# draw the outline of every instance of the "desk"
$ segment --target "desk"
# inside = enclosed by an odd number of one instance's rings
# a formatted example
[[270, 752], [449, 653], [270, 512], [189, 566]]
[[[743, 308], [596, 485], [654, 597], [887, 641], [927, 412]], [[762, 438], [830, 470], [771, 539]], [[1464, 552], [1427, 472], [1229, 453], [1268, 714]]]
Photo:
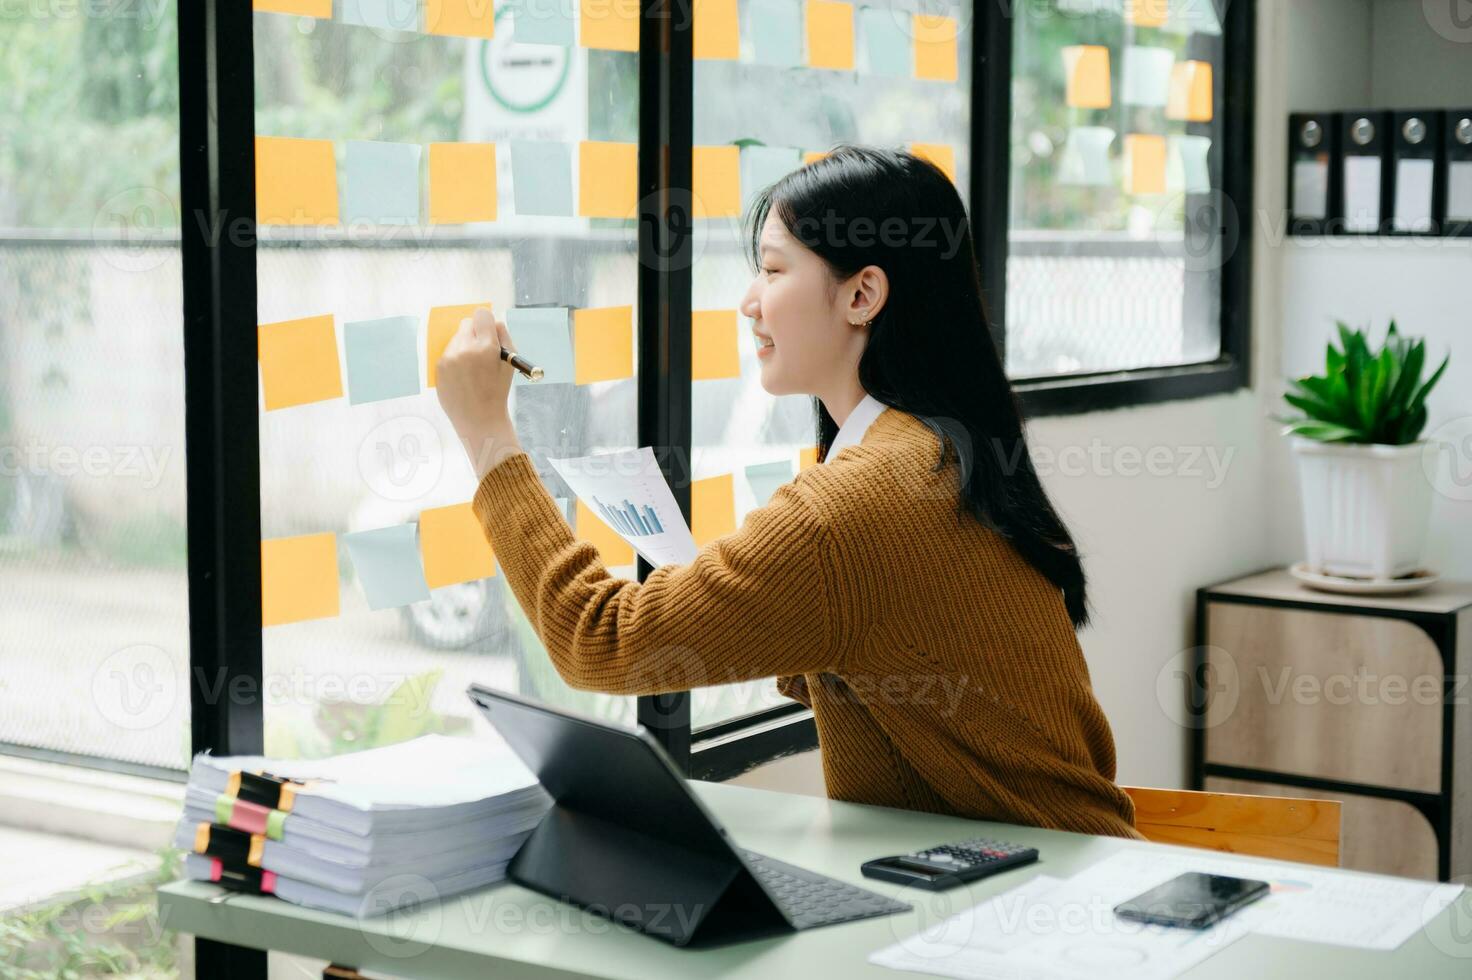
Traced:
[[[1067, 876], [1127, 845], [1118, 840], [845, 803], [728, 785], [694, 782], [696, 791], [741, 845], [802, 866], [911, 901], [916, 910], [894, 916], [822, 928], [768, 940], [706, 950], [681, 950], [506, 882], [409, 913], [362, 920], [303, 909], [270, 897], [236, 895], [212, 905], [221, 888], [198, 882], [176, 882], [159, 890], [160, 914], [168, 928], [225, 943], [278, 950], [397, 975], [434, 980], [457, 978], [605, 977], [632, 980], [715, 977], [760, 980], [838, 976], [882, 978], [913, 976], [867, 964], [867, 954], [1040, 873]], [[1456, 928], [1458, 909], [1470, 908], [1467, 894], [1394, 952], [1375, 952], [1249, 935], [1204, 962], [1189, 976], [1207, 978], [1334, 976], [1338, 978], [1464, 978], [1472, 972], [1472, 935]], [[866, 858], [981, 834], [1038, 847], [1041, 861], [945, 893], [923, 893], [863, 878], [857, 869]]]

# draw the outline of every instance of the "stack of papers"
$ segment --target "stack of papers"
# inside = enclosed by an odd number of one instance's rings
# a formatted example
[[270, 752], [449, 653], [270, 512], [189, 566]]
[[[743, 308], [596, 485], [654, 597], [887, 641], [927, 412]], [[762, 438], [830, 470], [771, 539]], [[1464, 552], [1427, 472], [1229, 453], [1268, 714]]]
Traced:
[[[1147, 980], [1177, 976], [1248, 933], [1375, 950], [1394, 950], [1455, 900], [1463, 886], [1210, 854], [1127, 846], [1066, 880], [1042, 875], [869, 956], [870, 962], [895, 969], [973, 980], [1055, 978], [1078, 980]], [[1207, 929], [1167, 928], [1115, 917], [1112, 908], [1189, 870], [1270, 882], [1271, 894]]]
[[[174, 844], [187, 852], [186, 874], [193, 879], [229, 883], [311, 908], [367, 916], [475, 889], [502, 879], [510, 859], [550, 807], [551, 799], [510, 749], [494, 737], [460, 738], [432, 735], [387, 747], [320, 760], [280, 760], [257, 756], [195, 756]], [[241, 796], [241, 773], [265, 773], [294, 782], [272, 807]]]

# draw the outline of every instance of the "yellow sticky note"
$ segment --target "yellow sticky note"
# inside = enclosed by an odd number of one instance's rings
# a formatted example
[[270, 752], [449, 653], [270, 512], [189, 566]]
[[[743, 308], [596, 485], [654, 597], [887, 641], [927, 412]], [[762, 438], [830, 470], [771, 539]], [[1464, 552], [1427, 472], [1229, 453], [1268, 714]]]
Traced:
[[633, 218], [637, 216], [637, 145], [633, 143], [584, 141], [579, 144], [579, 214], [584, 217]]
[[830, 0], [807, 0], [806, 17], [808, 64], [814, 68], [849, 70], [854, 68], [854, 45], [853, 8], [852, 4]]
[[1108, 108], [1111, 104], [1111, 73], [1109, 48], [1097, 45], [1075, 45], [1062, 48], [1066, 82], [1066, 102], [1068, 106], [1078, 108]]
[[634, 344], [632, 306], [574, 310], [574, 383], [580, 385], [603, 381], [631, 378], [634, 371]]
[[922, 143], [912, 143], [909, 148], [912, 154], [933, 163], [943, 171], [954, 184], [956, 178], [954, 150], [950, 145], [944, 144]]
[[494, 37], [494, 0], [425, 0], [425, 31], [430, 34], [490, 39]]
[[817, 464], [817, 457], [818, 451], [817, 447], [802, 448], [799, 452], [799, 461], [798, 472]]
[[737, 60], [739, 56], [739, 42], [738, 9], [736, 0], [693, 0], [693, 57], [698, 60]]
[[580, 0], [580, 45], [587, 48], [636, 52], [639, 48], [639, 21], [640, 11], [639, 0]]
[[741, 213], [740, 180], [740, 155], [738, 145], [724, 146], [696, 146], [692, 148], [692, 213], [695, 218], [737, 217]]
[[1167, 142], [1164, 136], [1144, 134], [1127, 134], [1125, 138], [1125, 192], [1133, 194], [1162, 194], [1166, 189]]
[[253, 10], [257, 11], [298, 15], [326, 19], [330, 19], [332, 14], [332, 0], [253, 0]]
[[635, 560], [634, 548], [589, 508], [581, 499], [576, 499], [575, 530], [577, 539], [593, 544], [598, 551], [605, 566], [615, 567], [633, 564]]
[[331, 314], [265, 324], [258, 326], [258, 349], [265, 408], [271, 410], [342, 397], [343, 390], [333, 318]]
[[712, 540], [735, 531], [734, 482], [731, 473], [715, 477], [693, 481], [691, 485], [691, 529], [696, 545], [701, 546]]
[[807, 165], [821, 159], [828, 154], [824, 151], [805, 151], [802, 156], [802, 164]]
[[263, 225], [331, 225], [339, 222], [338, 193], [332, 141], [271, 137], [255, 137], [257, 204], [257, 223]]
[[426, 338], [426, 387], [437, 387], [437, 362], [443, 355], [448, 344], [458, 330], [462, 321], [472, 316], [475, 310], [481, 308], [491, 308], [491, 302], [433, 307], [429, 313]]
[[736, 310], [706, 310], [692, 312], [692, 380], [705, 380], [740, 377], [740, 370]]
[[1169, 11], [1169, 0], [1124, 0], [1124, 12], [1126, 21], [1138, 27], [1161, 27], [1166, 23]]
[[426, 583], [430, 589], [491, 577], [497, 574], [494, 553], [470, 504], [465, 503], [421, 511], [419, 523], [419, 538]]
[[1172, 69], [1166, 115], [1167, 119], [1193, 122], [1210, 122], [1213, 118], [1213, 68], [1210, 62], [1188, 60], [1176, 63]]
[[954, 17], [917, 13], [912, 18], [914, 34], [914, 57], [915, 75], [918, 79], [942, 81], [956, 81], [958, 76], [957, 22]]
[[340, 610], [337, 551], [335, 535], [330, 532], [310, 535], [262, 540], [261, 558], [262, 596], [262, 622], [266, 626], [337, 616]]
[[496, 148], [494, 143], [431, 143], [429, 147], [429, 216], [431, 224], [462, 223], [497, 220]]

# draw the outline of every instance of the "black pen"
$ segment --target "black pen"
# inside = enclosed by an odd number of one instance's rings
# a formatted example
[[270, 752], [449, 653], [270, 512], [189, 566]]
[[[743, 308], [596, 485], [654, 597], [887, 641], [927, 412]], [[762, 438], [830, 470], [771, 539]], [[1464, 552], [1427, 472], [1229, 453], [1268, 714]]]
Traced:
[[514, 368], [525, 376], [531, 381], [536, 382], [542, 379], [544, 372], [541, 367], [533, 365], [517, 354], [503, 347], [500, 351], [501, 359], [510, 363]]

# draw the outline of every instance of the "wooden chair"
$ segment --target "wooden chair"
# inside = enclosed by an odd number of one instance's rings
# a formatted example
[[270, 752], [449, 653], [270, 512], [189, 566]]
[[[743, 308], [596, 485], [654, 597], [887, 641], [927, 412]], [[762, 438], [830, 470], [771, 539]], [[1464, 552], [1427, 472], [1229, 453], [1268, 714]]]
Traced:
[[1338, 866], [1340, 857], [1341, 807], [1339, 801], [1134, 787], [1120, 787], [1134, 799], [1137, 830], [1150, 841], [1319, 865]]

